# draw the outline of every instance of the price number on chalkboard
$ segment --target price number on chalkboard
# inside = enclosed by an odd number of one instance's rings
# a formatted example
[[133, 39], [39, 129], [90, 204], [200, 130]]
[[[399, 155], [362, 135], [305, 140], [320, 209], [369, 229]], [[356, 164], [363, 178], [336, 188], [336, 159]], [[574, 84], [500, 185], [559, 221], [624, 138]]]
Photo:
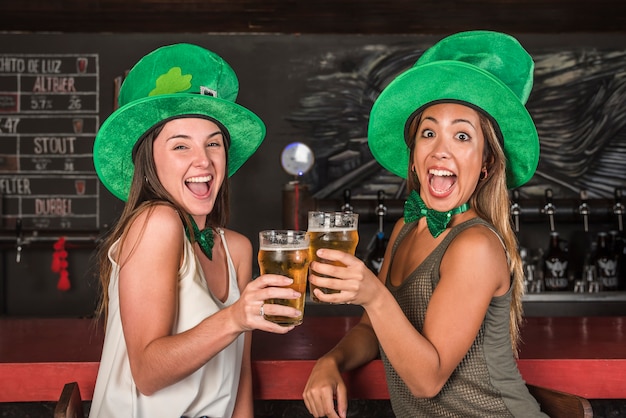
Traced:
[[33, 96], [30, 101], [30, 109], [33, 110], [51, 110], [53, 107], [52, 100], [47, 98], [46, 96]]
[[79, 96], [71, 96], [69, 100], [68, 110], [79, 110], [83, 107], [82, 106], [81, 100]]
[[0, 134], [4, 133], [13, 134], [17, 133], [17, 127], [20, 121], [20, 118], [0, 118]]

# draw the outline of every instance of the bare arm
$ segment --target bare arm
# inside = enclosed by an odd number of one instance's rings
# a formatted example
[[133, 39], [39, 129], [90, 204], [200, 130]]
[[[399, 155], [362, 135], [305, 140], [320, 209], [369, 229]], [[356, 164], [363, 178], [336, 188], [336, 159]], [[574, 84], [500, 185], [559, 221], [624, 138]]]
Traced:
[[[348, 267], [343, 268], [327, 264], [315, 264], [314, 270], [340, 279], [311, 278], [319, 286], [342, 290], [337, 294], [326, 295], [316, 293], [321, 300], [338, 303], [355, 303], [363, 306], [379, 341], [391, 363], [416, 397], [431, 397], [437, 394], [465, 355], [473, 342], [481, 325], [492, 297], [507, 292], [509, 285], [509, 274], [504, 250], [497, 236], [486, 227], [478, 226], [464, 231], [453, 241], [443, 258], [440, 270], [440, 281], [433, 293], [427, 309], [424, 327], [421, 333], [410, 323], [392, 295], [382, 285], [382, 281], [371, 280], [371, 274], [360, 260], [341, 252], [321, 249], [318, 253], [322, 258], [339, 261]], [[433, 248], [436, 244], [423, 225], [422, 231], [427, 231], [419, 237], [408, 237], [402, 245], [410, 245], [409, 253], [420, 248]], [[395, 264], [407, 263], [396, 254]], [[399, 269], [403, 276], [406, 270]], [[389, 268], [387, 263], [383, 269]], [[385, 262], [389, 256], [389, 250]]]
[[[245, 336], [245, 341], [239, 383], [235, 408], [233, 414], [233, 418], [252, 418], [254, 414], [251, 357], [252, 334], [249, 330]], [[237, 274], [238, 286], [241, 293], [243, 293], [246, 287], [250, 282], [252, 278], [252, 247], [250, 241], [242, 235], [226, 229], [225, 233], [229, 246], [230, 251]]]
[[177, 276], [183, 253], [183, 237], [181, 220], [173, 208], [158, 205], [150, 215], [146, 212], [140, 215], [129, 229], [122, 252], [119, 256], [120, 264], [120, 310], [131, 370], [138, 389], [147, 395], [181, 380], [197, 370], [232, 342], [242, 332], [257, 328], [273, 332], [285, 333], [290, 330], [263, 320], [257, 313], [262, 300], [272, 297], [292, 297], [291, 291], [269, 286], [285, 285], [289, 279], [278, 276], [268, 276], [247, 286], [240, 299], [232, 305], [206, 318], [195, 327], [183, 333], [172, 335], [172, 328], [178, 301], [178, 281]]
[[[476, 337], [493, 296], [504, 294], [509, 288], [509, 274], [504, 250], [496, 235], [485, 227], [479, 226], [464, 231], [451, 244], [442, 260], [440, 271], [440, 281], [434, 291], [426, 312], [424, 328], [420, 334], [406, 318], [398, 305], [383, 297], [376, 299], [365, 307], [384, 350], [394, 368], [416, 397], [431, 397], [437, 394], [466, 354]], [[391, 317], [394, 327], [388, 326]]]
[[[302, 397], [309, 411], [314, 417], [345, 418], [347, 414], [347, 391], [340, 373], [355, 369], [378, 357], [379, 351], [378, 340], [366, 311], [360, 322], [347, 333], [335, 347], [317, 361], [308, 380]], [[388, 268], [391, 249], [388, 246], [378, 279], [371, 273], [374, 291], [384, 289], [384, 283]], [[395, 228], [390, 238], [392, 243], [395, 238], [399, 229]], [[310, 274], [309, 280], [317, 281], [319, 277]], [[319, 292], [317, 296], [322, 300], [327, 297]], [[336, 409], [333, 401], [336, 396], [337, 402]]]
[[252, 334], [247, 331], [245, 338], [245, 343], [238, 389], [235, 407], [232, 418], [252, 418], [254, 410], [253, 403], [253, 390], [252, 379], [251, 356], [251, 348]]

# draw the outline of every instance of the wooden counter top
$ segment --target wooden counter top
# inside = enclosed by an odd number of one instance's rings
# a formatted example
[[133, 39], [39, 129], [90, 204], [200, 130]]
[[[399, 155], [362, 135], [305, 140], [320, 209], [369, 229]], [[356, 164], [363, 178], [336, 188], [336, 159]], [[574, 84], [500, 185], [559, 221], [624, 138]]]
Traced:
[[[522, 345], [518, 365], [525, 380], [530, 383], [580, 395], [590, 399], [626, 399], [626, 327], [626, 317], [533, 317], [527, 318], [522, 330]], [[91, 400], [102, 347], [103, 331], [89, 319], [60, 318], [38, 319], [1, 318], [0, 323], [0, 402], [49, 401], [57, 399], [65, 382], [79, 381], [82, 398]], [[287, 335], [277, 335], [258, 331], [254, 332], [252, 353], [255, 395], [255, 399], [301, 399], [302, 390], [316, 359], [333, 347], [348, 330], [358, 322], [359, 318], [353, 316], [305, 317], [305, 322]], [[345, 375], [351, 397], [357, 399], [387, 399], [388, 395], [382, 362], [376, 360], [358, 370]]]

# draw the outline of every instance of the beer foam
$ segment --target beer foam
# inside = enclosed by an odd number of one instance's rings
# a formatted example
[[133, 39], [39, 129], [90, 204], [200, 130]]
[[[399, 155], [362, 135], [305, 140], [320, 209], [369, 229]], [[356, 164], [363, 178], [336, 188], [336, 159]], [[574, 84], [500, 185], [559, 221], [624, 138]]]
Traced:
[[342, 227], [320, 226], [313, 226], [308, 228], [308, 232], [345, 232], [358, 230], [356, 226], [350, 227]]
[[278, 245], [266, 244], [267, 245], [260, 244], [260, 250], [267, 251], [283, 251], [306, 250], [310, 249], [308, 243], [291, 243], [293, 244], [286, 243], [282, 243]]

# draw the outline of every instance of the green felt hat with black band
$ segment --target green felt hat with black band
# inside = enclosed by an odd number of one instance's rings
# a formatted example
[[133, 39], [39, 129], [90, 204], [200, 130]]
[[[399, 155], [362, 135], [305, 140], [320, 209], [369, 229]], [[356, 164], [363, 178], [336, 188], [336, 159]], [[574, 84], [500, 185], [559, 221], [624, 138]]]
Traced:
[[507, 187], [512, 188], [521, 186], [532, 177], [538, 165], [539, 153], [539, 142], [536, 127], [525, 106], [532, 88], [534, 63], [531, 57], [514, 37], [502, 33], [489, 31], [470, 31], [455, 34], [443, 39], [424, 52], [413, 67], [398, 76], [381, 92], [371, 111], [368, 130], [368, 143], [375, 158], [384, 168], [405, 179], [408, 175], [409, 155], [406, 139], [408, 123], [416, 111], [432, 103], [444, 101], [465, 103], [484, 112], [497, 124], [496, 131], [500, 133], [506, 158], [507, 176]]
[[187, 116], [202, 117], [216, 121], [226, 129], [230, 142], [228, 153], [228, 176], [234, 174], [262, 143], [266, 133], [265, 125], [254, 113], [235, 102], [239, 85], [235, 72], [220, 56], [199, 46], [185, 43], [161, 47], [145, 56], [130, 70], [121, 87], [119, 97], [119, 108], [112, 113], [101, 126], [94, 142], [93, 158], [96, 171], [101, 181], [108, 190], [121, 200], [127, 199], [134, 170], [132, 155], [135, 145], [152, 127], [166, 120]]

